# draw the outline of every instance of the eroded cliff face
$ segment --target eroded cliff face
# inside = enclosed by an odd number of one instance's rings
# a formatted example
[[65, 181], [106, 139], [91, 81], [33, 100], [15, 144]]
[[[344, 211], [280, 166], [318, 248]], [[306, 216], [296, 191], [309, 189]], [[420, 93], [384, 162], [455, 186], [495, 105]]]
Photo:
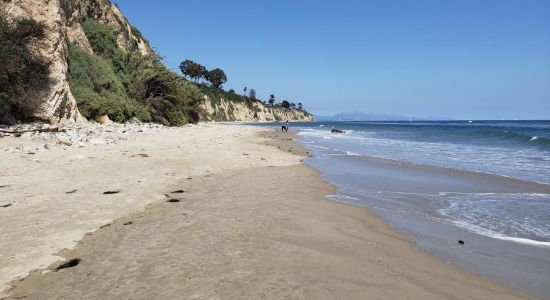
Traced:
[[149, 47], [137, 31], [132, 28], [115, 5], [106, 0], [0, 0], [0, 13], [9, 19], [30, 18], [43, 23], [45, 27], [45, 38], [41, 40], [37, 48], [50, 65], [50, 85], [43, 96], [43, 112], [37, 117], [55, 122], [85, 121], [78, 110], [75, 98], [71, 92], [68, 79], [68, 64], [67, 59], [69, 42], [75, 43], [91, 52], [91, 47], [80, 25], [82, 19], [88, 17], [93, 18], [109, 26], [116, 33], [118, 46], [122, 49], [126, 49], [131, 39], [135, 39], [142, 54], [146, 54], [150, 51]]
[[215, 103], [205, 96], [205, 101], [203, 107], [207, 114], [210, 121], [258, 121], [262, 122], [269, 121], [314, 121], [314, 116], [303, 111], [292, 109], [288, 109], [280, 107], [269, 107], [260, 102], [249, 102], [251, 103], [241, 102], [227, 101], [223, 99], [216, 103]]

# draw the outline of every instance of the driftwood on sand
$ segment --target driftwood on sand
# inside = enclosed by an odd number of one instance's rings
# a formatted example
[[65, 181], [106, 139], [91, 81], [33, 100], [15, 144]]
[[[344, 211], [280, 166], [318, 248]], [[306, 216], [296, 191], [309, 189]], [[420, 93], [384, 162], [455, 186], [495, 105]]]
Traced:
[[0, 135], [5, 134], [9, 134], [20, 135], [27, 132], [65, 132], [65, 129], [61, 129], [58, 127], [42, 127], [38, 128], [34, 128], [14, 129], [1, 129], [0, 127]]

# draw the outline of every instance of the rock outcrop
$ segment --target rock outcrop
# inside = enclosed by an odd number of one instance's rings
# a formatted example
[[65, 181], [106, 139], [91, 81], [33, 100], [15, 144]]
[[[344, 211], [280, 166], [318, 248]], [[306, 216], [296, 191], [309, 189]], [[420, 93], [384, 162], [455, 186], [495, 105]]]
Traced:
[[120, 12], [117, 7], [107, 0], [1, 0], [0, 5], [0, 12], [2, 16], [12, 20], [20, 18], [30, 18], [43, 23], [45, 27], [45, 38], [41, 40], [39, 47], [41, 54], [50, 64], [50, 84], [44, 97], [43, 112], [37, 117], [54, 122], [75, 122], [84, 121], [78, 110], [76, 101], [69, 87], [68, 74], [68, 64], [67, 59], [69, 43], [75, 43], [88, 50], [93, 51], [80, 25], [82, 19], [88, 17], [96, 19], [112, 28], [117, 37], [117, 42], [122, 49], [126, 49], [131, 38], [135, 38], [140, 51], [144, 53], [150, 51], [147, 44], [136, 30], [132, 28]]
[[206, 97], [205, 97], [205, 101], [203, 107], [208, 116], [209, 120], [214, 121], [258, 121], [262, 122], [269, 121], [314, 121], [314, 116], [303, 111], [294, 109], [287, 109], [279, 106], [275, 107], [268, 106], [260, 102], [248, 102], [243, 101], [239, 102], [233, 101], [227, 101], [223, 99], [217, 103]]

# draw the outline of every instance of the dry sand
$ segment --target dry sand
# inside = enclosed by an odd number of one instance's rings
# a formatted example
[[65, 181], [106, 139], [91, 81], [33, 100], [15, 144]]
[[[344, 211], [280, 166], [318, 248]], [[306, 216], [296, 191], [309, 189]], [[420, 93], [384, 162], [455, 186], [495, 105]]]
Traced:
[[[13, 288], [6, 291], [9, 298], [42, 299], [258, 299], [521, 299], [526, 297], [518, 292], [461, 271], [417, 250], [413, 244], [365, 209], [324, 200], [324, 196], [333, 192], [334, 188], [322, 180], [316, 171], [299, 163], [306, 151], [292, 141], [293, 135], [255, 127], [210, 124], [194, 128], [179, 128], [153, 134], [142, 134], [120, 144], [58, 149], [32, 155], [0, 153], [1, 191], [0, 202], [13, 204], [0, 210], [0, 284], [23, 276], [31, 270], [39, 268], [23, 280], [12, 282]], [[79, 260], [75, 266], [55, 271], [60, 257]], [[0, 139], [0, 143], [22, 143], [17, 138]], [[103, 195], [104, 191], [121, 191], [117, 194]]]
[[[101, 226], [130, 213], [143, 210], [148, 204], [163, 200], [167, 189], [184, 179], [228, 170], [259, 166], [297, 164], [300, 158], [258, 144], [254, 134], [260, 130], [247, 127], [212, 125], [203, 125], [197, 128], [174, 128], [159, 132], [144, 133], [132, 136], [128, 140], [116, 145], [89, 145], [85, 147], [51, 145], [50, 150], [25, 153], [0, 151], [0, 245], [0, 292], [6, 283], [18, 277], [26, 276], [32, 269], [45, 268], [61, 257], [54, 255], [61, 249], [74, 247], [86, 232], [94, 231]], [[40, 148], [46, 142], [39, 140], [30, 140], [22, 138], [1, 138], [0, 148]], [[117, 194], [103, 195], [105, 191], [121, 191]]]

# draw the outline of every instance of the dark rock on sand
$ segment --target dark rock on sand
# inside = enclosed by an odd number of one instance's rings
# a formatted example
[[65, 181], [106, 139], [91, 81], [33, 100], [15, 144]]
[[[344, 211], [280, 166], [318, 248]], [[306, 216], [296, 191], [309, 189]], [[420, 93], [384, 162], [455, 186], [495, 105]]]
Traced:
[[56, 271], [59, 270], [65, 269], [67, 268], [71, 268], [77, 266], [80, 262], [81, 260], [78, 258], [74, 258], [62, 264], [55, 269]]
[[107, 191], [103, 192], [103, 194], [108, 195], [112, 194], [116, 194], [120, 192], [121, 191]]

